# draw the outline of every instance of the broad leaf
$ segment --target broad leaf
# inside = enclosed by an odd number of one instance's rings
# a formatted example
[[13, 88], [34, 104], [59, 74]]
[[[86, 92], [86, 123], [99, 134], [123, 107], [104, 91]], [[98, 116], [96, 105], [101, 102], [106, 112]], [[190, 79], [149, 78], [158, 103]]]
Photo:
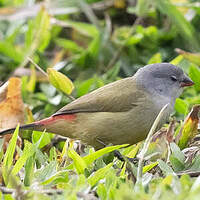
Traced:
[[47, 71], [50, 83], [56, 88], [61, 91], [67, 94], [68, 95], [70, 95], [72, 92], [74, 88], [74, 86], [71, 80], [63, 74], [51, 68], [48, 68]]

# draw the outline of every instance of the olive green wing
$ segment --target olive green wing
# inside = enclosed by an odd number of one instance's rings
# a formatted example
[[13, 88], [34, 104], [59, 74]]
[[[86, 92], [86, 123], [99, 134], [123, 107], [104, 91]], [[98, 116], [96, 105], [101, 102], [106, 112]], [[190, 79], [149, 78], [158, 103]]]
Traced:
[[144, 93], [140, 91], [136, 85], [136, 81], [135, 81], [134, 77], [129, 77], [109, 84], [102, 87], [92, 92], [81, 97], [76, 100], [65, 106], [52, 116], [64, 114], [68, 114], [84, 112], [124, 112], [129, 111], [129, 110], [143, 102], [145, 97]]

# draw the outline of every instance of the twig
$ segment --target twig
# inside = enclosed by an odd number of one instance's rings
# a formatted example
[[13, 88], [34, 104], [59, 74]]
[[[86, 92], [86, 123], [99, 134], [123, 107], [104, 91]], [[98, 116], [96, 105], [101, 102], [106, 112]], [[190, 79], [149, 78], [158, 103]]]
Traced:
[[196, 177], [200, 176], [200, 171], [196, 171], [184, 170], [186, 171], [178, 172], [176, 174], [177, 176], [181, 176], [186, 174], [190, 176], [191, 177]]
[[36, 63], [29, 57], [27, 58], [38, 70], [46, 76], [48, 77], [47, 73]]
[[138, 164], [137, 177], [137, 183], [141, 183], [142, 181], [142, 173], [144, 161], [144, 158], [149, 146], [153, 135], [156, 129], [158, 124], [164, 113], [169, 104], [166, 104], [161, 110], [155, 120], [152, 126], [146, 139], [144, 143], [144, 145], [139, 155], [138, 156], [139, 160]]

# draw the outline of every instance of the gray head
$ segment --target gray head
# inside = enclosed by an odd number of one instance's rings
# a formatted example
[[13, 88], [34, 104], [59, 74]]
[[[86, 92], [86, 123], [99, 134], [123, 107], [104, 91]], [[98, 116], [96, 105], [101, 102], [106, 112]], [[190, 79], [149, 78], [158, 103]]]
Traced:
[[168, 63], [160, 63], [158, 64], [151, 64], [139, 69], [135, 75], [137, 83], [142, 86], [149, 92], [154, 94], [158, 94], [169, 97], [173, 100], [175, 100], [175, 98], [179, 97], [182, 92], [184, 86], [190, 86], [194, 84], [190, 78], [186, 75], [184, 73], [182, 69], [178, 67]]

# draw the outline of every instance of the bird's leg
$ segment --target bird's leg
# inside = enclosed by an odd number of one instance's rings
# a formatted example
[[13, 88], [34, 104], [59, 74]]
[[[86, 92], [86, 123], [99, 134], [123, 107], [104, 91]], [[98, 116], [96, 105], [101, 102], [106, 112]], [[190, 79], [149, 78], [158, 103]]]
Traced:
[[105, 148], [107, 146], [101, 139], [97, 138], [96, 137], [97, 142], [98, 142], [104, 146]]
[[139, 160], [137, 157], [133, 158], [131, 158], [127, 157], [127, 158], [129, 161], [130, 162], [134, 164], [137, 164]]
[[118, 158], [120, 161], [125, 162], [125, 161], [124, 157], [130, 162], [134, 164], [137, 164], [138, 160], [138, 158], [134, 157], [136, 158], [132, 158], [128, 157], [122, 155], [118, 150], [114, 150], [114, 156]]
[[[118, 150], [114, 150], [114, 157], [118, 158], [120, 161], [125, 162], [125, 158], [124, 160], [123, 156]], [[105, 147], [107, 146], [101, 139], [97, 138], [96, 140]]]
[[120, 161], [125, 162], [124, 156], [117, 150], [114, 150], [114, 156], [120, 160]]
[[[120, 161], [125, 162], [127, 160], [132, 163], [135, 164], [138, 162], [138, 158], [134, 158], [124, 157], [118, 150], [114, 150], [114, 156], [120, 160]], [[97, 138], [96, 140], [100, 143], [105, 147], [107, 146], [101, 139]]]

